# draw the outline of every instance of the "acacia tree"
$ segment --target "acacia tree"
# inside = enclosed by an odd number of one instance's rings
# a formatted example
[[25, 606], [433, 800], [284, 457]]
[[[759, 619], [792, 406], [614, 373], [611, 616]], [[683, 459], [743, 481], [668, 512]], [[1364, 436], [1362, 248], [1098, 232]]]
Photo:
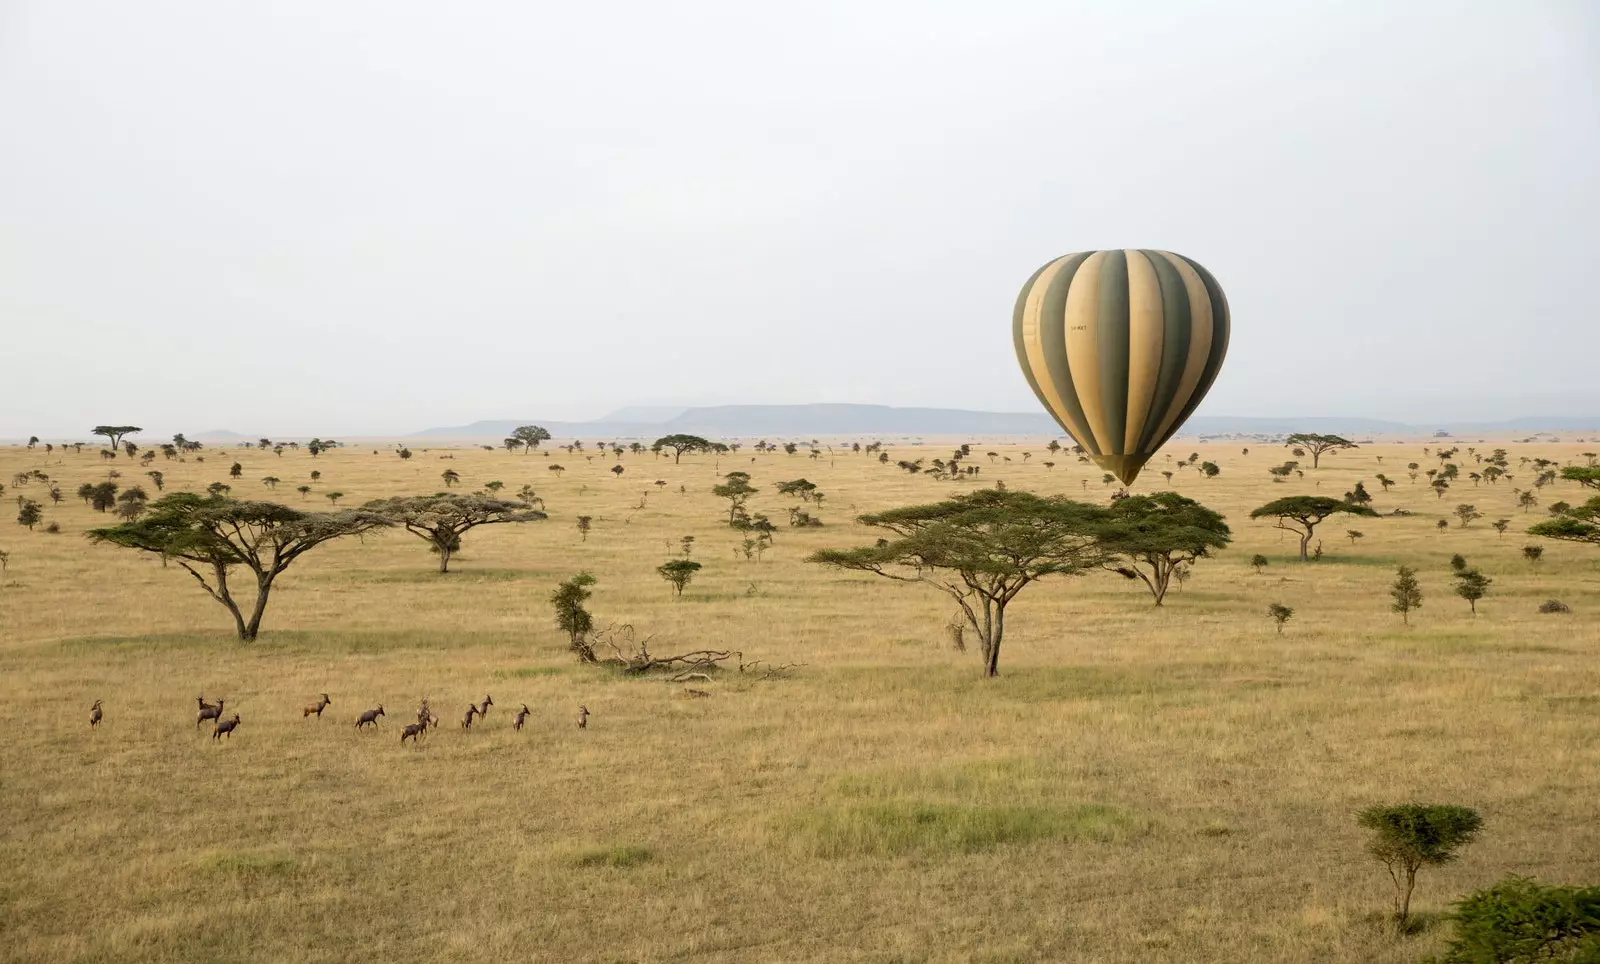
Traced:
[[[170, 494], [151, 504], [147, 513], [139, 520], [87, 532], [91, 541], [149, 552], [176, 562], [199, 582], [206, 592], [233, 615], [239, 640], [248, 641], [256, 639], [275, 578], [303, 554], [333, 539], [360, 534], [389, 525], [388, 519], [359, 509], [335, 513], [305, 512], [270, 502], [231, 499], [223, 496], [207, 497], [187, 492]], [[256, 598], [247, 619], [232, 592], [229, 581], [230, 571], [241, 565], [249, 569], [256, 579]]]
[[728, 499], [730, 503], [729, 514], [729, 527], [733, 526], [737, 517], [744, 511], [744, 507], [749, 497], [759, 491], [750, 485], [750, 474], [740, 471], [734, 471], [724, 475], [724, 482], [713, 487], [711, 491], [714, 496]]
[[1393, 911], [1396, 924], [1403, 928], [1407, 920], [1417, 872], [1423, 866], [1437, 866], [1456, 860], [1458, 850], [1477, 837], [1483, 821], [1476, 811], [1463, 806], [1403, 804], [1399, 805], [1367, 807], [1358, 814], [1358, 823], [1375, 834], [1368, 844], [1368, 851], [1386, 866], [1395, 889]]
[[1156, 606], [1161, 606], [1174, 573], [1230, 543], [1231, 533], [1221, 515], [1193, 500], [1173, 492], [1159, 492], [1151, 495], [1135, 495], [1119, 500], [1109, 510], [1109, 523], [1101, 535], [1104, 546], [1117, 555], [1105, 564], [1106, 568], [1127, 578], [1142, 580], [1153, 595]]
[[1600, 489], [1600, 467], [1593, 466], [1591, 459], [1591, 465], [1583, 467], [1575, 466], [1568, 466], [1561, 469], [1560, 477], [1565, 480], [1577, 482], [1583, 487]]
[[549, 440], [551, 436], [549, 432], [541, 426], [533, 425], [524, 425], [516, 428], [506, 440], [509, 452], [513, 441], [523, 447], [525, 455], [539, 446], [541, 442]]
[[702, 567], [700, 563], [687, 559], [672, 559], [657, 567], [658, 574], [673, 586], [676, 596], [680, 598], [685, 587]]
[[1368, 507], [1322, 496], [1290, 496], [1271, 502], [1252, 511], [1251, 519], [1274, 518], [1278, 521], [1273, 526], [1296, 534], [1300, 540], [1299, 557], [1302, 562], [1309, 561], [1308, 548], [1316, 526], [1334, 514], [1345, 513], [1361, 516], [1377, 517], [1377, 513]]
[[362, 508], [425, 540], [439, 556], [439, 573], [447, 573], [452, 555], [461, 548], [462, 535], [479, 525], [538, 521], [547, 518], [546, 514], [532, 509], [526, 503], [470, 494], [441, 493], [430, 496], [396, 497], [368, 502]]
[[1346, 449], [1359, 447], [1356, 443], [1339, 436], [1310, 433], [1294, 433], [1285, 438], [1285, 446], [1303, 447], [1311, 454], [1314, 469], [1318, 468], [1321, 455], [1331, 451], [1335, 452]]
[[652, 451], [659, 452], [665, 449], [672, 450], [675, 465], [677, 464], [682, 454], [710, 450], [713, 444], [702, 437], [686, 434], [671, 434], [658, 439], [651, 446]]
[[1582, 505], [1568, 507], [1559, 515], [1530, 527], [1527, 531], [1532, 535], [1600, 546], [1600, 496], [1595, 496]]
[[126, 425], [99, 425], [91, 429], [91, 434], [102, 436], [108, 439], [109, 448], [114, 451], [121, 448], [123, 436], [140, 433], [144, 430], [138, 426]]
[[881, 539], [874, 545], [845, 550], [822, 550], [809, 557], [810, 562], [841, 569], [868, 572], [897, 581], [927, 584], [951, 596], [982, 642], [986, 676], [997, 676], [1006, 607], [1028, 585], [1050, 575], [1077, 575], [1101, 566], [1111, 556], [1099, 539], [1107, 520], [1106, 510], [1060, 497], [1042, 497], [1022, 492], [986, 488], [939, 503], [906, 507], [858, 517], [859, 523], [891, 532], [896, 539]]

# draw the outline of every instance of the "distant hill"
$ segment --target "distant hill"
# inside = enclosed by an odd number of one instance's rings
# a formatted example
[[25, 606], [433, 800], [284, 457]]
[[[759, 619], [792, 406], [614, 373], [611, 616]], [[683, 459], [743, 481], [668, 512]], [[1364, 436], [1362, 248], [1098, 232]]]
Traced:
[[[900, 436], [1065, 436], [1061, 429], [1044, 413], [1003, 413], [950, 409], [847, 404], [810, 404], [806, 405], [728, 405], [687, 408], [665, 418], [672, 409], [625, 408], [592, 422], [560, 422], [534, 418], [478, 421], [468, 425], [425, 429], [418, 436], [501, 440], [519, 425], [540, 424], [557, 437], [652, 439], [666, 434], [685, 433], [719, 437]], [[1600, 417], [1525, 417], [1502, 422], [1414, 424], [1359, 417], [1259, 417], [1203, 416], [1191, 418], [1182, 431], [1183, 436], [1282, 435], [1301, 431], [1364, 436], [1432, 434], [1440, 429], [1454, 434], [1529, 433], [1544, 431], [1600, 431]]]

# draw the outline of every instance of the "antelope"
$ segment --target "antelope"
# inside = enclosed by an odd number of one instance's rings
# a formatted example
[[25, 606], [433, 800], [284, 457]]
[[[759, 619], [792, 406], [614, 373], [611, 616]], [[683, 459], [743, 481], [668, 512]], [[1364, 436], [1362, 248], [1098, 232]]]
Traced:
[[316, 715], [320, 718], [324, 709], [332, 703], [327, 693], [322, 693], [318, 702], [303, 706], [303, 719], [312, 715]]
[[416, 723], [408, 724], [403, 728], [400, 739], [402, 744], [409, 738], [416, 742], [417, 737], [425, 733], [429, 724], [425, 721], [420, 721]]
[[524, 703], [515, 714], [513, 725], [514, 730], [520, 731], [526, 718], [530, 713], [529, 707]]
[[196, 724], [197, 729], [204, 722], [208, 720], [221, 721], [223, 708], [225, 700], [220, 698], [215, 705], [206, 704], [203, 700], [199, 700], [200, 707], [198, 712]]
[[360, 729], [364, 726], [370, 724], [375, 726], [378, 717], [386, 715], [383, 706], [380, 704], [377, 708], [366, 711], [361, 714], [355, 724], [356, 728]]
[[218, 739], [224, 734], [228, 735], [231, 741], [231, 732], [240, 724], [240, 716], [236, 713], [229, 719], [224, 720], [219, 718], [215, 726], [213, 736], [214, 740]]
[[485, 699], [478, 708], [477, 715], [481, 718], [485, 717], [487, 712], [487, 708], [493, 705], [492, 699], [490, 696], [486, 695]]
[[92, 728], [97, 726], [102, 718], [102, 700], [95, 700], [92, 706], [90, 716], [90, 723]]
[[587, 720], [591, 713], [584, 704], [579, 706], [577, 725], [579, 729], [586, 729], [587, 725]]
[[468, 709], [461, 723], [462, 729], [470, 729], [474, 715], [480, 713], [477, 706], [469, 703]]

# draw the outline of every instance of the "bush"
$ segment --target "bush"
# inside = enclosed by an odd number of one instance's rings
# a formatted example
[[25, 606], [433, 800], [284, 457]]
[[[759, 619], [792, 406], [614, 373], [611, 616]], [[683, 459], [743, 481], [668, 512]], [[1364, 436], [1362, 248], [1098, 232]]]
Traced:
[[1530, 964], [1534, 962], [1563, 961], [1573, 964], [1600, 961], [1600, 887], [1543, 886], [1529, 878], [1513, 876], [1460, 900], [1451, 916], [1455, 931], [1446, 951], [1436, 964]]
[[1543, 614], [1563, 614], [1572, 612], [1570, 607], [1562, 601], [1554, 599], [1550, 599], [1540, 605], [1538, 611]]

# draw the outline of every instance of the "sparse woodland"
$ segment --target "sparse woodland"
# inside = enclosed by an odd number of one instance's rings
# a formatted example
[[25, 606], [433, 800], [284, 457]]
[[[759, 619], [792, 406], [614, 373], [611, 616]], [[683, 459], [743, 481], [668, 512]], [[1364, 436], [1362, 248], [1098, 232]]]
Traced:
[[[1477, 961], [1484, 942], [1570, 909], [1578, 935], [1600, 879], [1600, 440], [1178, 439], [1123, 493], [1066, 440], [553, 439], [533, 425], [491, 445], [260, 439], [243, 446], [147, 438], [134, 426], [110, 425], [75, 439], [0, 448], [0, 564], [0, 719], [8, 736], [0, 787], [8, 877], [0, 893], [0, 961], [348, 960], [382, 949], [395, 960], [1361, 962]], [[195, 695], [223, 698], [198, 728]]]

